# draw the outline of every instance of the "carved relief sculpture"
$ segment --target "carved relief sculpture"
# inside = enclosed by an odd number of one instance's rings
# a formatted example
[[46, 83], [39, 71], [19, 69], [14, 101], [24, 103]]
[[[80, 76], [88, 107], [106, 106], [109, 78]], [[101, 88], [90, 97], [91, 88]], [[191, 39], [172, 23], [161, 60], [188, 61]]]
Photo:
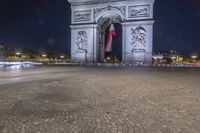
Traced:
[[87, 51], [88, 47], [88, 37], [86, 31], [79, 31], [77, 34], [76, 44], [78, 48], [78, 50], [85, 51]]
[[130, 45], [132, 49], [132, 53], [134, 51], [145, 51], [145, 46], [147, 42], [146, 41], [146, 30], [141, 26], [137, 27], [134, 29], [133, 27], [131, 30], [131, 35], [132, 37]]

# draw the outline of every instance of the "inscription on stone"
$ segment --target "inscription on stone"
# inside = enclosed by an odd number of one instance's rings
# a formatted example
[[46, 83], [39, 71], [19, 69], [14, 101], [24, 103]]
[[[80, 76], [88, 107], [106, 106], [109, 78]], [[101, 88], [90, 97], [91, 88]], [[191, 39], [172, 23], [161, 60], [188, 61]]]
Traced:
[[74, 22], [80, 22], [91, 21], [91, 11], [90, 10], [87, 10], [83, 11], [75, 11], [74, 14]]
[[143, 5], [141, 6], [130, 6], [129, 9], [129, 18], [133, 18], [144, 17], [149, 17], [150, 15], [150, 5]]

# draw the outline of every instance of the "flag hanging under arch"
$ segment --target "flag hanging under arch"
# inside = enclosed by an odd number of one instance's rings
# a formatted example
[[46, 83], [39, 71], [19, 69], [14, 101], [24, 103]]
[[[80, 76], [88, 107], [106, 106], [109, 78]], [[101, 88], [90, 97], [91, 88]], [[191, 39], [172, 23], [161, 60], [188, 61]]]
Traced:
[[112, 42], [113, 36], [116, 36], [116, 32], [113, 24], [111, 24], [109, 30], [107, 34], [106, 44], [105, 47], [104, 52], [111, 52], [112, 50]]

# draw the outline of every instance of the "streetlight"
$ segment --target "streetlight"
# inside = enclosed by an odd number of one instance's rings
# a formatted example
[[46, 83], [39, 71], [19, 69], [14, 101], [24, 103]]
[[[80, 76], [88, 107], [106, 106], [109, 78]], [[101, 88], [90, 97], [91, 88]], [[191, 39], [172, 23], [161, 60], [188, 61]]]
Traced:
[[87, 52], [88, 52], [86, 48], [85, 50], [85, 63], [87, 63]]
[[198, 57], [197, 55], [192, 55], [191, 57], [194, 61], [195, 62]]
[[44, 58], [48, 56], [45, 54], [42, 55], [43, 59]]
[[21, 52], [16, 52], [17, 57], [18, 56], [21, 55]]
[[131, 50], [132, 54], [132, 59], [131, 63], [133, 64], [134, 56], [134, 49]]
[[176, 59], [176, 56], [172, 56], [171, 59], [174, 60]]
[[61, 55], [60, 58], [62, 59], [66, 56]]
[[21, 56], [21, 52], [16, 52], [15, 55], [16, 53], [15, 59], [19, 59]]
[[196, 55], [192, 55], [191, 58], [195, 60], [195, 58], [196, 60], [198, 56]]

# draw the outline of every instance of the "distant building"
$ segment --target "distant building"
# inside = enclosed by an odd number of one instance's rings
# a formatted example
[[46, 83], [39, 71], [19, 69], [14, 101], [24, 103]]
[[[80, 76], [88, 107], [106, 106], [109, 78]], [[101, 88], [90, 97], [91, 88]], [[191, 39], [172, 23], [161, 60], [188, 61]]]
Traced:
[[176, 51], [172, 50], [170, 51], [163, 51], [155, 52], [153, 55], [153, 61], [156, 63], [173, 63], [183, 61], [183, 55], [182, 55]]

